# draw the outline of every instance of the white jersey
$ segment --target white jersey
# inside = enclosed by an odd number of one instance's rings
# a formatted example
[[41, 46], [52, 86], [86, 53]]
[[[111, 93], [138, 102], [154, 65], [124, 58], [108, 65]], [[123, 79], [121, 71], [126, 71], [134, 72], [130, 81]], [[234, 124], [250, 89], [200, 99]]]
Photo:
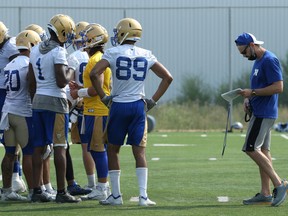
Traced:
[[9, 63], [7, 65], [4, 70], [7, 76], [7, 80], [6, 84], [7, 88], [7, 93], [6, 97], [2, 111], [3, 112], [9, 113], [25, 117], [32, 117], [32, 107], [30, 94], [28, 90], [27, 76], [29, 65], [29, 57], [21, 55], [17, 57]]
[[5, 66], [9, 63], [9, 58], [14, 55], [18, 54], [19, 52], [16, 46], [16, 39], [15, 37], [11, 37], [3, 46], [0, 50], [0, 89], [6, 89], [5, 82], [5, 77], [4, 70]]
[[36, 90], [36, 94], [40, 95], [44, 95], [56, 97], [61, 98], [66, 98], [66, 92], [65, 88], [59, 88], [56, 83], [56, 79], [54, 65], [57, 64], [61, 64], [68, 65], [66, 56], [67, 52], [64, 47], [58, 46], [56, 47], [45, 54], [42, 54], [39, 50], [39, 44], [31, 48], [30, 59], [30, 63], [32, 64], [37, 86]]
[[131, 45], [126, 44], [115, 47], [106, 50], [101, 58], [109, 62], [112, 73], [112, 95], [114, 95], [113, 102], [132, 102], [144, 98], [145, 95], [144, 82], [149, 70], [157, 60], [155, 56], [148, 50]]
[[71, 55], [67, 58], [73, 57], [72, 56], [76, 58], [79, 62], [79, 66], [76, 68], [75, 75], [75, 82], [79, 85], [83, 86], [83, 73], [88, 62], [89, 58], [88, 53], [84, 51], [77, 50], [70, 54]]

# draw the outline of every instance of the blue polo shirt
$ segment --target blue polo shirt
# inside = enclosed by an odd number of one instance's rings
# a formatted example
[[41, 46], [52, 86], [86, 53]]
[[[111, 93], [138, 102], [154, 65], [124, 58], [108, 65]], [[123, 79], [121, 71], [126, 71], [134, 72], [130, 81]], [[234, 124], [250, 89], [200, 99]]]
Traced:
[[[250, 88], [253, 89], [263, 88], [268, 86], [275, 82], [283, 80], [282, 71], [280, 63], [277, 57], [273, 53], [269, 51], [265, 51], [265, 52], [261, 59], [255, 61], [252, 70], [250, 77]], [[278, 94], [274, 94], [270, 96], [255, 96], [250, 99], [250, 104], [251, 104], [254, 116], [260, 118], [269, 118], [276, 119], [278, 116]]]

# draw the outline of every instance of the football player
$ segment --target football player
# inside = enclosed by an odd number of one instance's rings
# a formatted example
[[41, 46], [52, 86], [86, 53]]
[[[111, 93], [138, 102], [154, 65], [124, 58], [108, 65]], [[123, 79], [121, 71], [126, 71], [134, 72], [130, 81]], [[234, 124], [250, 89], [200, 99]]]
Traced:
[[[72, 143], [76, 143], [81, 144], [82, 148], [82, 156], [87, 177], [88, 181], [87, 186], [83, 188], [75, 181], [73, 173], [73, 169], [72, 160], [68, 160], [67, 161], [67, 172], [66, 176], [68, 185], [67, 188], [68, 192], [72, 195], [84, 195], [90, 193], [95, 184], [95, 169], [94, 162], [91, 155], [87, 150], [87, 143], [82, 143], [84, 134], [80, 134], [82, 122], [83, 110], [83, 103], [82, 98], [80, 99], [74, 100], [71, 98], [69, 86], [67, 86], [67, 96], [69, 104], [70, 110], [71, 134], [71, 139]], [[75, 37], [73, 41], [73, 48], [76, 50], [70, 54], [67, 60], [69, 65], [76, 68], [73, 77], [73, 82], [76, 82], [78, 85], [83, 86], [83, 80], [82, 75], [89, 58], [88, 53], [81, 49], [83, 46], [83, 29], [90, 23], [83, 21], [76, 23], [76, 32]], [[66, 155], [67, 159], [71, 158], [72, 156]], [[69, 147], [68, 145], [67, 153], [69, 153]], [[74, 116], [75, 120], [72, 120]]]
[[[105, 200], [99, 202], [103, 205], [123, 205], [122, 196], [120, 190], [120, 169], [119, 156], [120, 148], [124, 143], [126, 135], [128, 135], [126, 143], [131, 145], [136, 164], [136, 173], [138, 181], [139, 191], [139, 205], [142, 206], [156, 205], [156, 203], [148, 198], [147, 189], [148, 169], [145, 154], [145, 148], [147, 140], [147, 119], [145, 110], [148, 111], [156, 105], [156, 103], [167, 90], [173, 79], [168, 70], [162, 65], [150, 51], [136, 46], [135, 43], [141, 39], [142, 32], [142, 28], [140, 24], [137, 20], [130, 18], [124, 18], [119, 21], [114, 31], [114, 37], [110, 38], [114, 47], [106, 50], [101, 59], [91, 71], [90, 76], [92, 83], [103, 103], [110, 107], [109, 118], [107, 125], [107, 131], [108, 145], [107, 150], [109, 165], [109, 173], [112, 189], [112, 194]], [[162, 80], [151, 99], [145, 99], [144, 82], [150, 69]], [[103, 72], [110, 66], [112, 73], [112, 95], [108, 96], [102, 86], [102, 80]]]
[[17, 144], [19, 144], [23, 152], [23, 169], [28, 186], [30, 194], [33, 189], [32, 160], [33, 146], [32, 141], [33, 141], [32, 118], [32, 107], [30, 95], [28, 91], [27, 75], [28, 71], [30, 50], [34, 45], [38, 44], [41, 40], [38, 34], [30, 30], [26, 30], [19, 33], [16, 38], [16, 46], [20, 53], [17, 57], [7, 64], [4, 70], [6, 77], [7, 75], [6, 81], [7, 93], [3, 108], [2, 109], [2, 116], [0, 124], [0, 128], [4, 130], [5, 148], [5, 155], [2, 161], [3, 191], [1, 201], [18, 200], [22, 201], [28, 199], [16, 193], [11, 186], [13, 164]]
[[[108, 180], [108, 166], [106, 148], [103, 139], [102, 140], [108, 114], [108, 109], [101, 101], [91, 83], [89, 75], [92, 69], [102, 57], [104, 51], [104, 47], [108, 40], [108, 34], [105, 28], [98, 24], [93, 23], [88, 25], [84, 30], [85, 45], [84, 48], [90, 57], [83, 74], [83, 87], [75, 84], [74, 86], [70, 84], [71, 88], [71, 95], [73, 99], [79, 98], [83, 98], [84, 107], [85, 137], [84, 143], [88, 143], [88, 149], [90, 152], [95, 163], [98, 180], [97, 185], [95, 186], [90, 194], [80, 197], [83, 199], [88, 199], [101, 200], [106, 199], [110, 192]], [[110, 94], [111, 71], [108, 67], [102, 75], [102, 83], [105, 90], [106, 94]]]
[[[50, 179], [50, 157], [53, 153], [53, 145], [47, 145], [46, 147], [46, 151], [43, 155], [43, 179], [41, 185], [42, 190], [49, 194], [50, 194], [52, 200], [55, 200], [57, 192], [52, 186]], [[36, 24], [30, 24], [24, 29], [26, 30], [30, 30], [35, 31], [40, 37], [42, 42], [48, 39], [47, 33], [46, 32], [42, 27]]]
[[48, 29], [50, 34], [50, 38], [36, 46], [31, 51], [28, 78], [30, 82], [30, 92], [33, 98], [32, 106], [33, 112], [33, 123], [35, 130], [33, 161], [33, 169], [34, 189], [31, 202], [47, 202], [51, 201], [50, 197], [41, 189], [41, 175], [43, 171], [43, 162], [42, 158], [45, 151], [45, 147], [53, 143], [55, 171], [56, 171], [57, 189], [56, 202], [61, 203], [69, 202], [74, 203], [81, 201], [70, 195], [65, 188], [65, 183], [66, 165], [66, 148], [67, 148], [69, 108], [65, 88], [72, 76], [74, 70], [68, 67], [65, 47], [69, 47], [72, 43], [75, 33], [75, 24], [71, 17], [62, 14], [58, 14], [52, 17], [48, 25]]
[[[2, 109], [6, 95], [5, 79], [4, 68], [8, 63], [16, 57], [18, 56], [19, 52], [17, 48], [16, 47], [16, 38], [14, 37], [9, 36], [8, 31], [8, 29], [3, 22], [0, 21], [0, 111], [1, 113]], [[13, 168], [12, 186], [13, 190], [18, 192], [22, 192], [26, 191], [26, 187], [25, 183], [22, 178], [22, 171], [20, 163], [20, 157], [17, 153], [20, 149], [18, 146], [16, 149], [15, 156], [15, 160]], [[2, 143], [4, 143], [4, 140], [2, 140], [3, 131], [0, 130], [0, 134]]]

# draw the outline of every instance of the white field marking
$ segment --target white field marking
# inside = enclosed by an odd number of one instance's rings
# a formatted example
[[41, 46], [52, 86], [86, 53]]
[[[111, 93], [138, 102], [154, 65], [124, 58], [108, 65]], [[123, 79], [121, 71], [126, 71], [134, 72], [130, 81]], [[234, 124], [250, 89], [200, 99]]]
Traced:
[[161, 159], [159, 158], [153, 158], [150, 160], [155, 161], [159, 161]]
[[216, 158], [209, 158], [210, 161], [214, 161], [218, 159]]
[[246, 137], [246, 134], [242, 134], [239, 136], [243, 137]]
[[189, 144], [191, 145], [185, 144], [153, 144], [153, 146], [160, 147], [176, 147], [191, 146], [195, 146], [195, 144]]
[[217, 198], [219, 203], [220, 202], [228, 202], [229, 201], [229, 197], [227, 196], [219, 196]]
[[167, 134], [163, 134], [163, 135], [160, 136], [162, 137], [168, 137], [168, 135]]
[[139, 202], [139, 197], [131, 197], [129, 201], [134, 202]]
[[281, 137], [285, 138], [283, 139], [288, 139], [288, 136], [284, 134], [281, 134]]
[[201, 137], [207, 137], [207, 134], [201, 134]]
[[277, 159], [272, 157], [272, 158], [270, 159], [275, 160]]

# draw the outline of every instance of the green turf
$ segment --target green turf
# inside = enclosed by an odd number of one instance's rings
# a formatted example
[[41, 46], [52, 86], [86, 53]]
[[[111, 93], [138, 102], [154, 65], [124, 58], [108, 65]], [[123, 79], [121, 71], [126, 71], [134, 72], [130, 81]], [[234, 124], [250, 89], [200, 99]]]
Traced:
[[[140, 207], [134, 202], [130, 202], [129, 199], [138, 195], [137, 180], [135, 174], [135, 164], [130, 147], [123, 147], [120, 154], [121, 166], [121, 190], [123, 194], [124, 205], [119, 207], [111, 206], [100, 206], [97, 201], [86, 201], [76, 204], [39, 203], [35, 204], [12, 202], [0, 202], [0, 215], [31, 215], [41, 216], [46, 215], [72, 215], [83, 216], [96, 215], [103, 216], [108, 215], [127, 216], [165, 216], [178, 216], [191, 215], [200, 216], [215, 215], [220, 216], [287, 215], [288, 209], [288, 200], [279, 207], [261, 206], [242, 206], [242, 199], [255, 195], [260, 189], [260, 184], [258, 170], [256, 166], [241, 150], [244, 139], [241, 132], [228, 133], [227, 147], [223, 159], [221, 155], [224, 133], [218, 132], [197, 133], [193, 132], [172, 132], [162, 133], [154, 132], [149, 135], [148, 140], [147, 155], [149, 170], [148, 193], [150, 198], [157, 202], [157, 206], [148, 208]], [[272, 140], [272, 155], [275, 159], [274, 166], [281, 178], [286, 178], [288, 173], [287, 166], [288, 140], [282, 137], [280, 133], [273, 133]], [[77, 182], [83, 185], [87, 183], [82, 162], [80, 145], [72, 145], [71, 149]], [[230, 197], [228, 202], [218, 202], [218, 196]], [[179, 146], [154, 146], [154, 144], [176, 144]], [[54, 168], [51, 169], [53, 186], [55, 187]], [[0, 158], [3, 158], [3, 148], [0, 148]]]

